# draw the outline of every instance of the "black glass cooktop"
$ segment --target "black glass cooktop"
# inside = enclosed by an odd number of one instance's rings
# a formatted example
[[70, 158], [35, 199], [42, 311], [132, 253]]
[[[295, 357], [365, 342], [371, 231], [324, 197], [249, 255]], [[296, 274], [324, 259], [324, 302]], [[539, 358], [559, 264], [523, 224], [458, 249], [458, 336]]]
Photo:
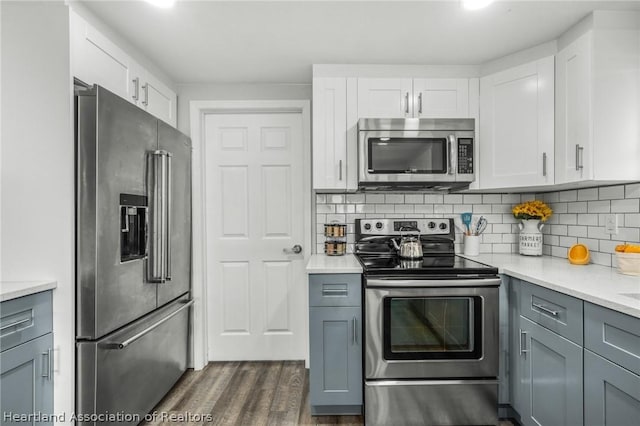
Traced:
[[365, 274], [418, 275], [416, 274], [433, 275], [496, 275], [498, 272], [497, 268], [493, 267], [462, 257], [454, 255], [426, 256], [421, 259], [402, 259], [395, 255], [365, 254], [356, 254], [357, 257], [363, 266]]

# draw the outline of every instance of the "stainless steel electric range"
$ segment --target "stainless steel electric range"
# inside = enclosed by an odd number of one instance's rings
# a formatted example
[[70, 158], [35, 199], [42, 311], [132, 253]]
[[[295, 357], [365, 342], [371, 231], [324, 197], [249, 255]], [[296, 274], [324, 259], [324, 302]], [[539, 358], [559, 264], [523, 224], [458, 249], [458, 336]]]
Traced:
[[[498, 290], [500, 279], [495, 268], [454, 255], [455, 233], [453, 219], [420, 219], [357, 219], [355, 226], [356, 254], [364, 269], [365, 385], [365, 421], [367, 425], [459, 425], [498, 424]], [[415, 256], [416, 250], [402, 250], [402, 244], [410, 244], [416, 241], [421, 244], [422, 257]], [[415, 253], [409, 258], [400, 257], [400, 253]]]

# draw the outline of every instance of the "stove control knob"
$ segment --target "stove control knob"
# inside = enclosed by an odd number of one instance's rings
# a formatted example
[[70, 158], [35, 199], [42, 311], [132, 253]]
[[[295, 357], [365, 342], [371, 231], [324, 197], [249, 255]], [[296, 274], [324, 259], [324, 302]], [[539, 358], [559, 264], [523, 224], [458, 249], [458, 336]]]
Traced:
[[364, 225], [364, 229], [367, 230], [367, 231], [371, 229], [371, 224], [369, 223], [365, 223]]
[[435, 229], [436, 227], [436, 226], [435, 222], [432, 221], [428, 223], [428, 228], [431, 229]]
[[439, 226], [440, 230], [446, 230], [447, 228], [447, 224], [443, 222], [442, 224], [441, 222]]
[[382, 222], [377, 222], [375, 226], [377, 227], [375, 228], [379, 230], [382, 229], [383, 225]]

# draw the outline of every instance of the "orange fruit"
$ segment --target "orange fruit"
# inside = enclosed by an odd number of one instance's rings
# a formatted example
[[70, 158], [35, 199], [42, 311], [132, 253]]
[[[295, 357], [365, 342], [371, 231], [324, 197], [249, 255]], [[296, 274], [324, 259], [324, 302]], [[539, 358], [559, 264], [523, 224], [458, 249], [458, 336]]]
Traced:
[[617, 252], [625, 252], [626, 247], [627, 249], [627, 244], [616, 245], [615, 250]]
[[632, 245], [630, 244], [629, 246], [628, 244], [624, 250], [625, 253], [640, 253], [640, 245]]

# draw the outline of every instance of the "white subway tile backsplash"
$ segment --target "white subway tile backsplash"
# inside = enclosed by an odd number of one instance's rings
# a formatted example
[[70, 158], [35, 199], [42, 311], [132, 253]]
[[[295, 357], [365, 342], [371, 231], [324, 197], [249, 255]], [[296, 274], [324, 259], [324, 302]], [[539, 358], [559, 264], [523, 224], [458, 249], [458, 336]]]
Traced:
[[404, 203], [404, 194], [386, 194], [385, 197], [385, 203], [388, 204], [395, 204]]
[[519, 194], [502, 194], [502, 200], [501, 202], [505, 204], [511, 204], [516, 205], [514, 204], [519, 204], [521, 199]]
[[564, 202], [570, 202], [577, 201], [577, 190], [571, 190], [567, 191], [561, 191], [559, 194], [559, 201]]
[[581, 225], [593, 226], [598, 225], [598, 214], [581, 214], [579, 215], [578, 216], [578, 224]]
[[464, 194], [463, 196], [463, 200], [464, 204], [478, 204], [482, 203], [482, 195], [480, 194]]
[[453, 213], [453, 206], [451, 205], [439, 204], [441, 205], [434, 205], [434, 213], [437, 214], [449, 214]]
[[634, 213], [640, 211], [640, 199], [626, 199], [622, 200], [611, 200], [611, 212], [616, 213]]
[[347, 194], [346, 197], [346, 202], [352, 204], [364, 203], [365, 201], [365, 194]]
[[620, 185], [621, 186], [613, 186], [603, 187], [599, 188], [599, 200], [614, 199], [621, 199], [625, 198], [625, 190], [624, 186]]
[[420, 204], [424, 203], [424, 195], [422, 194], [405, 194], [404, 199], [405, 197], [405, 203], [410, 204]]
[[609, 201], [589, 201], [588, 204], [588, 213], [609, 213], [611, 209], [611, 202]]
[[587, 237], [588, 235], [588, 230], [587, 226], [568, 226], [567, 234], [568, 236], [583, 237]]
[[625, 198], [629, 199], [630, 198], [640, 198], [640, 183], [636, 183], [632, 184], [629, 184], [625, 186]]
[[444, 202], [444, 196], [441, 194], [425, 194], [424, 197], [424, 203], [429, 204], [443, 204]]
[[[348, 241], [348, 252], [353, 250], [353, 224], [357, 218], [391, 218], [458, 217], [463, 212], [472, 212], [475, 218], [485, 216], [489, 223], [482, 237], [480, 249], [483, 253], [518, 252], [518, 221], [513, 217], [511, 210], [514, 205], [530, 199], [541, 199], [550, 204], [554, 212], [543, 228], [543, 254], [566, 258], [568, 247], [576, 243], [587, 244], [592, 254], [592, 263], [604, 265], [616, 264], [612, 254], [616, 245], [622, 242], [640, 243], [640, 183], [535, 194], [449, 194], [397, 193], [316, 194], [316, 250], [323, 252], [323, 224], [334, 220], [347, 223]], [[605, 219], [610, 212], [618, 215], [618, 234], [611, 235], [604, 232]], [[462, 250], [461, 233], [457, 232], [455, 247], [458, 253]]]
[[488, 204], [474, 204], [473, 207], [473, 212], [474, 214], [491, 213], [492, 209], [492, 205]]
[[568, 203], [567, 208], [567, 212], [570, 213], [587, 213], [587, 202], [571, 202], [573, 203]]
[[385, 201], [385, 195], [383, 194], [365, 194], [365, 202], [369, 204], [373, 204], [384, 203]]
[[327, 203], [337, 204], [341, 204], [345, 202], [345, 195], [343, 194], [328, 194], [326, 200], [327, 198]]
[[584, 189], [578, 190], [578, 201], [587, 201], [598, 200], [598, 188], [586, 188], [588, 189]]
[[446, 204], [462, 204], [463, 200], [463, 198], [461, 194], [447, 194], [445, 195], [444, 196], [444, 201], [442, 201]]
[[405, 214], [410, 213], [414, 213], [414, 205], [412, 204], [403, 204], [399, 205], [395, 205], [395, 212], [398, 213], [403, 213]]

